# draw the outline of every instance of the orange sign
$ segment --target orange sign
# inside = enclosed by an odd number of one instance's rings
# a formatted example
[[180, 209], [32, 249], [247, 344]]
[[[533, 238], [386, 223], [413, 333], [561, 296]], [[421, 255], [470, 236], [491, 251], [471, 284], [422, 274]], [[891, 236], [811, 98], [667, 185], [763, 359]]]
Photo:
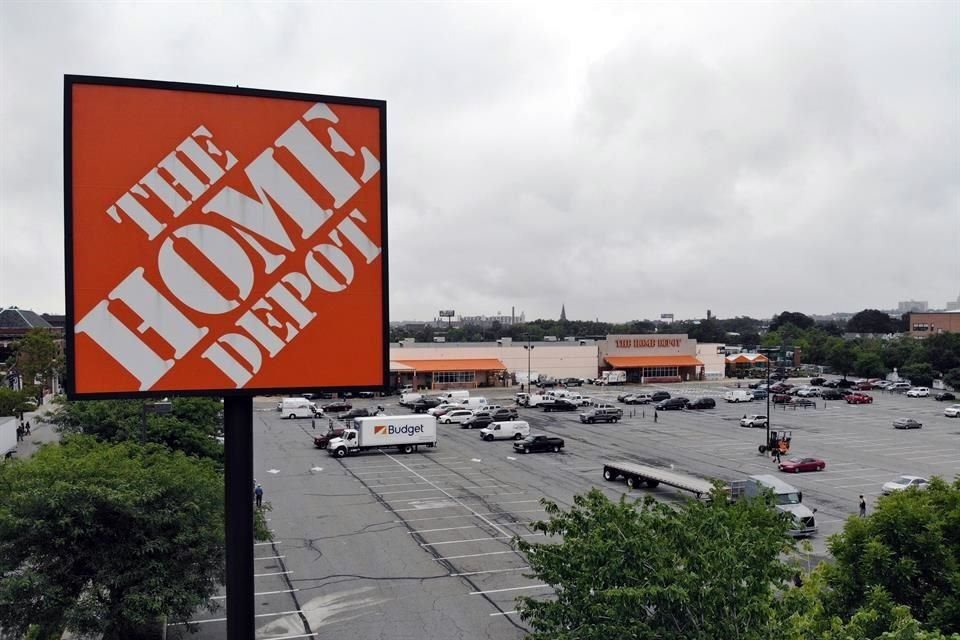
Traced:
[[68, 393], [73, 398], [207, 393], [221, 395], [321, 389], [373, 389], [385, 386], [388, 373], [388, 336], [385, 103], [381, 101], [130, 80], [68, 76], [65, 80], [65, 185]]

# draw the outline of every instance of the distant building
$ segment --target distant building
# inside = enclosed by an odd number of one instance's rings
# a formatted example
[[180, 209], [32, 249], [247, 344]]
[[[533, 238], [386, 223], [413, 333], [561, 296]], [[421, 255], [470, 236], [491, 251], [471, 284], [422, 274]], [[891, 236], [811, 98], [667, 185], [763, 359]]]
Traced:
[[912, 312], [928, 312], [928, 301], [921, 301], [909, 300], [907, 301], [899, 301], [897, 309], [898, 313], [901, 314]]
[[913, 312], [908, 315], [908, 330], [910, 335], [916, 337], [924, 337], [944, 333], [960, 333], [960, 310], [944, 312]]
[[960, 310], [960, 294], [955, 301], [948, 301], [946, 304], [946, 311], [956, 311]]
[[559, 320], [563, 322], [567, 321], [567, 319], [565, 311], [565, 304], [563, 304], [561, 310], [561, 312]]
[[474, 316], [460, 316], [458, 320], [452, 323], [455, 326], [472, 325], [487, 328], [493, 326], [494, 323], [499, 323], [500, 326], [511, 326], [515, 324], [521, 324], [525, 322], [525, 317], [523, 313], [517, 315], [513, 314], [507, 315], [500, 314], [489, 316], [482, 315]]

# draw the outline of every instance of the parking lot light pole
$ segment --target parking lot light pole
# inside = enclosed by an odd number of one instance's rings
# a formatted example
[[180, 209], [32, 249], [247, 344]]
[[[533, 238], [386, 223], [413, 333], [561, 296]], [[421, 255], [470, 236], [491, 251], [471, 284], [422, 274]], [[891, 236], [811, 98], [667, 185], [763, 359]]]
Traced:
[[528, 352], [528, 367], [527, 390], [528, 394], [532, 393], [531, 388], [531, 359], [532, 351], [534, 347], [530, 342], [529, 336], [527, 340], [528, 344], [523, 347]]
[[770, 447], [770, 433], [771, 429], [770, 420], [770, 405], [771, 399], [770, 378], [771, 372], [770, 355], [773, 350], [769, 349], [758, 349], [758, 352], [764, 355], [766, 359], [766, 432], [765, 447]]

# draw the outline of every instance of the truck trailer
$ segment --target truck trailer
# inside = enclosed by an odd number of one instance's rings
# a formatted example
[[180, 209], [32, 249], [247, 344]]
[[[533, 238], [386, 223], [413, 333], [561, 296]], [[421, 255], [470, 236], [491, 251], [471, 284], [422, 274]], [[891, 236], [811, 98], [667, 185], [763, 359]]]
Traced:
[[345, 429], [340, 437], [333, 438], [327, 444], [327, 449], [331, 456], [342, 457], [364, 451], [387, 448], [395, 448], [404, 453], [412, 453], [418, 450], [421, 444], [431, 448], [437, 446], [437, 423], [435, 417], [425, 414], [361, 417], [353, 421], [351, 428]]
[[[770, 496], [772, 506], [778, 510], [790, 515], [792, 524], [788, 535], [795, 537], [803, 537], [816, 534], [818, 530], [815, 518], [816, 509], [812, 510], [802, 504], [802, 493], [791, 485], [772, 475], [754, 475], [722, 486], [731, 500], [766, 495]], [[603, 478], [608, 481], [614, 481], [621, 477], [625, 478], [627, 485], [632, 489], [644, 484], [651, 489], [662, 484], [693, 493], [698, 499], [710, 494], [714, 487], [714, 483], [705, 479], [657, 467], [628, 462], [606, 461], [603, 466]]]

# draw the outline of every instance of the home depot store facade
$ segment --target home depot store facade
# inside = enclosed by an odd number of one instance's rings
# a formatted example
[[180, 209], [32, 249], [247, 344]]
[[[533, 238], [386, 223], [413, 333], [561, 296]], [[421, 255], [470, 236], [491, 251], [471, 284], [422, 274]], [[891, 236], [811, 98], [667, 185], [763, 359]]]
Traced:
[[[612, 335], [601, 341], [553, 342], [514, 342], [504, 339], [495, 343], [405, 343], [401, 346], [392, 346], [390, 356], [392, 385], [412, 384], [418, 388], [439, 389], [485, 387], [511, 385], [519, 377], [525, 379], [529, 368], [534, 380], [540, 375], [560, 379], [570, 377], [594, 379], [601, 371], [614, 369], [627, 371], [628, 382], [673, 382], [703, 379], [706, 373], [718, 378], [723, 375], [723, 345], [700, 345], [699, 357], [697, 342], [682, 334], [653, 334], [649, 335]], [[721, 355], [711, 359], [716, 352]]]

